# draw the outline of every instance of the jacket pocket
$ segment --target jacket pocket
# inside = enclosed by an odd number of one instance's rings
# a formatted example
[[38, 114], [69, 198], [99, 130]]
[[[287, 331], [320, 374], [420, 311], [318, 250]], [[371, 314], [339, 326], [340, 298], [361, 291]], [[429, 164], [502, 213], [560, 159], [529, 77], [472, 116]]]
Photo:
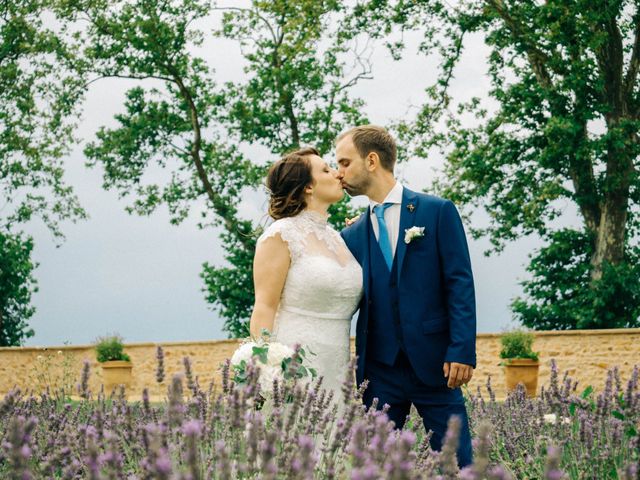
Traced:
[[422, 329], [424, 334], [436, 333], [441, 332], [448, 330], [448, 316], [444, 314], [443, 316], [432, 318], [422, 321]]

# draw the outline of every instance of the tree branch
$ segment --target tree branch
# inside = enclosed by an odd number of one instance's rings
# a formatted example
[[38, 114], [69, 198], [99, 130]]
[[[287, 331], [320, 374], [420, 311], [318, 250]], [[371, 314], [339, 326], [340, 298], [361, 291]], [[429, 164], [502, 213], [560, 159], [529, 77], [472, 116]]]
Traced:
[[268, 20], [263, 16], [259, 14], [256, 10], [252, 9], [237, 7], [215, 7], [211, 10], [226, 10], [237, 11], [250, 14], [261, 20], [265, 24], [269, 30], [272, 36], [274, 43], [276, 43], [278, 37], [272, 27]]
[[364, 55], [369, 47], [369, 39], [367, 39], [365, 46], [359, 53], [357, 45], [352, 49], [354, 54], [354, 65], [351, 71], [355, 70], [356, 64], [360, 66], [359, 73], [339, 86], [334, 92], [338, 93], [355, 85], [359, 80], [366, 79], [374, 79], [371, 75], [372, 71], [372, 64], [371, 59], [372, 51], [365, 59]]
[[517, 41], [525, 48], [527, 55], [529, 61], [538, 81], [542, 87], [549, 90], [553, 89], [553, 84], [551, 76], [548, 71], [546, 66], [547, 60], [546, 54], [525, 39], [522, 24], [512, 17], [507, 10], [503, 0], [486, 0], [487, 5], [493, 8], [503, 20]]
[[95, 78], [86, 83], [84, 86], [86, 88], [93, 83], [102, 79], [109, 78], [132, 79], [136, 80], [155, 79], [175, 83], [173, 78], [155, 75], [136, 75], [114, 74], [106, 74]]
[[[625, 102], [630, 107], [633, 103], [632, 98], [635, 85], [638, 77], [638, 73], [640, 70], [640, 11], [638, 11], [634, 17], [636, 27], [634, 31], [634, 40], [632, 53], [623, 85], [623, 94]], [[636, 111], [630, 112], [636, 118], [640, 112]]]
[[602, 76], [606, 98], [605, 101], [610, 105], [612, 109], [606, 116], [611, 117], [618, 118], [625, 115], [625, 105], [623, 101], [623, 51], [622, 36], [614, 17], [605, 20], [604, 25], [597, 25], [593, 30], [599, 30], [603, 27], [607, 34], [607, 41], [603, 43], [603, 46], [595, 51], [598, 67]]

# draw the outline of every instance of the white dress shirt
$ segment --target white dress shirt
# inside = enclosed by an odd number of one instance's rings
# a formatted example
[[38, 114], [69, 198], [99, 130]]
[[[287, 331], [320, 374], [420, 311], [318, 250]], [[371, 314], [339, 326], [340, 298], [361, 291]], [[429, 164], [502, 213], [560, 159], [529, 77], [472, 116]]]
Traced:
[[[395, 185], [390, 191], [382, 203], [393, 203], [384, 211], [384, 217], [388, 232], [392, 253], [395, 256], [396, 247], [398, 239], [403, 189], [402, 185], [396, 181]], [[370, 213], [372, 226], [376, 239], [378, 239], [379, 231], [378, 221], [373, 209], [380, 203], [370, 200]]]

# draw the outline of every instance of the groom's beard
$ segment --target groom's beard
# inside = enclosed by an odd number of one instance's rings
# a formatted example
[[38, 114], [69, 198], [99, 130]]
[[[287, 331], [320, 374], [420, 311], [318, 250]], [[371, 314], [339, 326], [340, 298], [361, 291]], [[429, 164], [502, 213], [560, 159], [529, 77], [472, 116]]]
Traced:
[[363, 175], [363, 176], [353, 179], [351, 183], [347, 183], [343, 182], [343, 188], [350, 196], [354, 196], [365, 195], [369, 188], [371, 184], [371, 180], [367, 174]]

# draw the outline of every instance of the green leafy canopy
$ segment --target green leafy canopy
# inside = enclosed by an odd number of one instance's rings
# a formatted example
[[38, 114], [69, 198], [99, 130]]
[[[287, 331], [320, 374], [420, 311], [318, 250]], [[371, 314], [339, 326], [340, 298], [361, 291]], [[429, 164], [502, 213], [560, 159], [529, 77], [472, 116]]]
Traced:
[[[523, 283], [527, 298], [515, 299], [513, 307], [517, 319], [535, 328], [603, 328], [640, 325], [637, 283], [622, 284], [637, 275], [637, 245], [640, 180], [638, 173], [640, 114], [640, 8], [636, 2], [483, 0], [457, 2], [455, 6], [439, 1], [367, 2], [359, 6], [358, 25], [375, 35], [385, 36], [396, 57], [403, 54], [402, 43], [389, 40], [394, 29], [418, 31], [424, 36], [419, 50], [439, 60], [438, 80], [426, 89], [427, 99], [414, 118], [398, 123], [398, 133], [416, 155], [424, 157], [437, 150], [445, 156], [445, 167], [435, 189], [468, 211], [483, 208], [489, 216], [489, 225], [471, 224], [468, 229], [474, 238], [487, 237], [493, 246], [488, 253], [500, 252], [506, 243], [531, 234], [544, 238], [547, 246], [535, 253], [528, 270], [535, 276]], [[488, 50], [489, 103], [477, 98], [458, 100], [451, 97], [451, 83], [466, 47], [482, 39]], [[578, 211], [582, 222], [573, 232], [557, 226], [568, 202]]]
[[[260, 226], [239, 217], [237, 206], [246, 190], [257, 189], [266, 170], [264, 159], [247, 159], [244, 148], [259, 146], [270, 152], [273, 161], [282, 153], [303, 144], [313, 144], [326, 154], [335, 136], [347, 126], [362, 121], [362, 102], [349, 96], [350, 88], [370, 73], [365, 58], [356, 72], [345, 72], [349, 38], [338, 36], [329, 19], [343, 13], [341, 3], [328, 1], [254, 2], [246, 8], [216, 8], [208, 1], [182, 0], [174, 2], [128, 1], [105, 2], [87, 1], [70, 16], [89, 22], [82, 34], [86, 70], [96, 79], [114, 77], [139, 80], [139, 84], [127, 93], [124, 112], [116, 115], [117, 127], [101, 128], [96, 139], [84, 148], [90, 166], [102, 167], [105, 188], [117, 190], [121, 196], [133, 198], [127, 211], [147, 216], [163, 204], [169, 208], [172, 223], [179, 224], [195, 209], [202, 218], [201, 227], [220, 226], [226, 266], [203, 264], [206, 300], [214, 305], [225, 320], [224, 329], [232, 336], [248, 336], [248, 321], [253, 303], [252, 261]], [[215, 35], [238, 43], [245, 61], [245, 80], [217, 86], [212, 65], [194, 53], [207, 37], [204, 28], [218, 9], [222, 11], [221, 24], [213, 29]], [[345, 216], [351, 213], [344, 203], [334, 208], [336, 224], [342, 225]], [[160, 183], [152, 173], [159, 169], [170, 174], [170, 182]]]

